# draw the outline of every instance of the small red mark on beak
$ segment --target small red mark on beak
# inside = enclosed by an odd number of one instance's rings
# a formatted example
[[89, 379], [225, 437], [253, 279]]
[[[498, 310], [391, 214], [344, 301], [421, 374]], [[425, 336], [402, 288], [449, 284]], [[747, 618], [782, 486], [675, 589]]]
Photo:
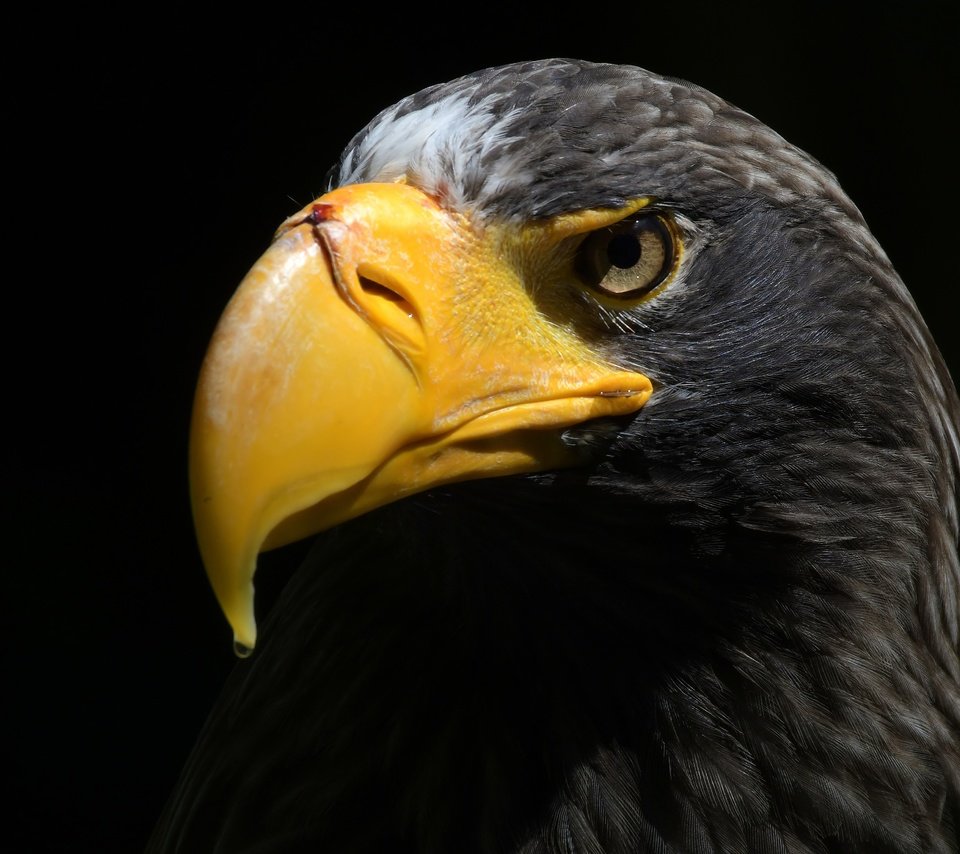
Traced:
[[334, 206], [326, 203], [317, 203], [312, 206], [311, 213], [305, 217], [304, 222], [316, 225], [331, 218]]

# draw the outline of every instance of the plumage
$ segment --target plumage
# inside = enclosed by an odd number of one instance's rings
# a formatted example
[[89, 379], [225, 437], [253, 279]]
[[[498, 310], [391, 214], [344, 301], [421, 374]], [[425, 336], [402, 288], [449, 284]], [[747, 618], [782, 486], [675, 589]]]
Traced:
[[614, 365], [650, 377], [654, 393], [640, 410], [567, 425], [561, 440], [580, 455], [577, 466], [437, 485], [325, 530], [271, 612], [254, 655], [238, 665], [200, 738], [151, 844], [150, 851], [505, 852], [950, 852], [960, 847], [960, 566], [958, 536], [960, 406], [950, 377], [907, 290], [832, 174], [757, 120], [695, 85], [629, 67], [554, 59], [489, 69], [417, 93], [380, 114], [352, 140], [328, 178], [328, 189], [400, 180], [484, 230], [518, 227], [590, 209], [618, 209], [641, 196], [672, 217], [684, 240], [677, 273], [664, 290], [641, 302], [615, 303], [529, 277], [538, 312]]

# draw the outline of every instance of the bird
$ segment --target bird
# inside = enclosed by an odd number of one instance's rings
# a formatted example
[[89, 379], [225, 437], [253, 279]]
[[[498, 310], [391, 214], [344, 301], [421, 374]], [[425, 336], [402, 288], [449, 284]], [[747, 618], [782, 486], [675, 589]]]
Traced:
[[[347, 852], [528, 854], [634, 852], [942, 852], [960, 851], [960, 406], [954, 384], [915, 302], [857, 208], [828, 169], [753, 116], [696, 84], [633, 66], [560, 58], [496, 65], [429, 87], [383, 110], [347, 144], [318, 198], [286, 220], [225, 309], [199, 375], [191, 428], [191, 494], [200, 552], [242, 658], [227, 681], [148, 843], [149, 852]], [[309, 553], [265, 616], [256, 611], [253, 582], [258, 553], [311, 537]]]

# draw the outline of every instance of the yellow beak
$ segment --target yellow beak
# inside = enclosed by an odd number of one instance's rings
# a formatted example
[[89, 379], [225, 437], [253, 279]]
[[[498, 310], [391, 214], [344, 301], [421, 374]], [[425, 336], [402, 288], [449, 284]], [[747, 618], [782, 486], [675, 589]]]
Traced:
[[453, 481], [565, 467], [578, 460], [559, 438], [563, 429], [591, 418], [632, 413], [646, 402], [652, 387], [646, 376], [606, 364], [572, 332], [550, 321], [537, 303], [522, 260], [590, 222], [572, 218], [520, 238], [510, 229], [479, 226], [404, 183], [347, 186], [320, 198], [284, 224], [275, 241], [244, 280], [218, 325], [200, 375], [191, 429], [190, 458], [192, 502], [200, 549], [211, 583], [240, 648], [252, 649], [256, 640], [252, 581], [258, 553], [309, 535], [417, 491]]

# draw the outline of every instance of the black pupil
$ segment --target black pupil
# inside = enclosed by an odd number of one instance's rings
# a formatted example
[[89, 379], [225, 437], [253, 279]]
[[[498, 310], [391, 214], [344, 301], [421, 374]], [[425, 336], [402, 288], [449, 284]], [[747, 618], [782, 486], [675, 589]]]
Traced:
[[611, 264], [622, 269], [633, 267], [641, 259], [641, 243], [634, 234], [620, 234], [613, 237], [607, 245], [607, 255]]

